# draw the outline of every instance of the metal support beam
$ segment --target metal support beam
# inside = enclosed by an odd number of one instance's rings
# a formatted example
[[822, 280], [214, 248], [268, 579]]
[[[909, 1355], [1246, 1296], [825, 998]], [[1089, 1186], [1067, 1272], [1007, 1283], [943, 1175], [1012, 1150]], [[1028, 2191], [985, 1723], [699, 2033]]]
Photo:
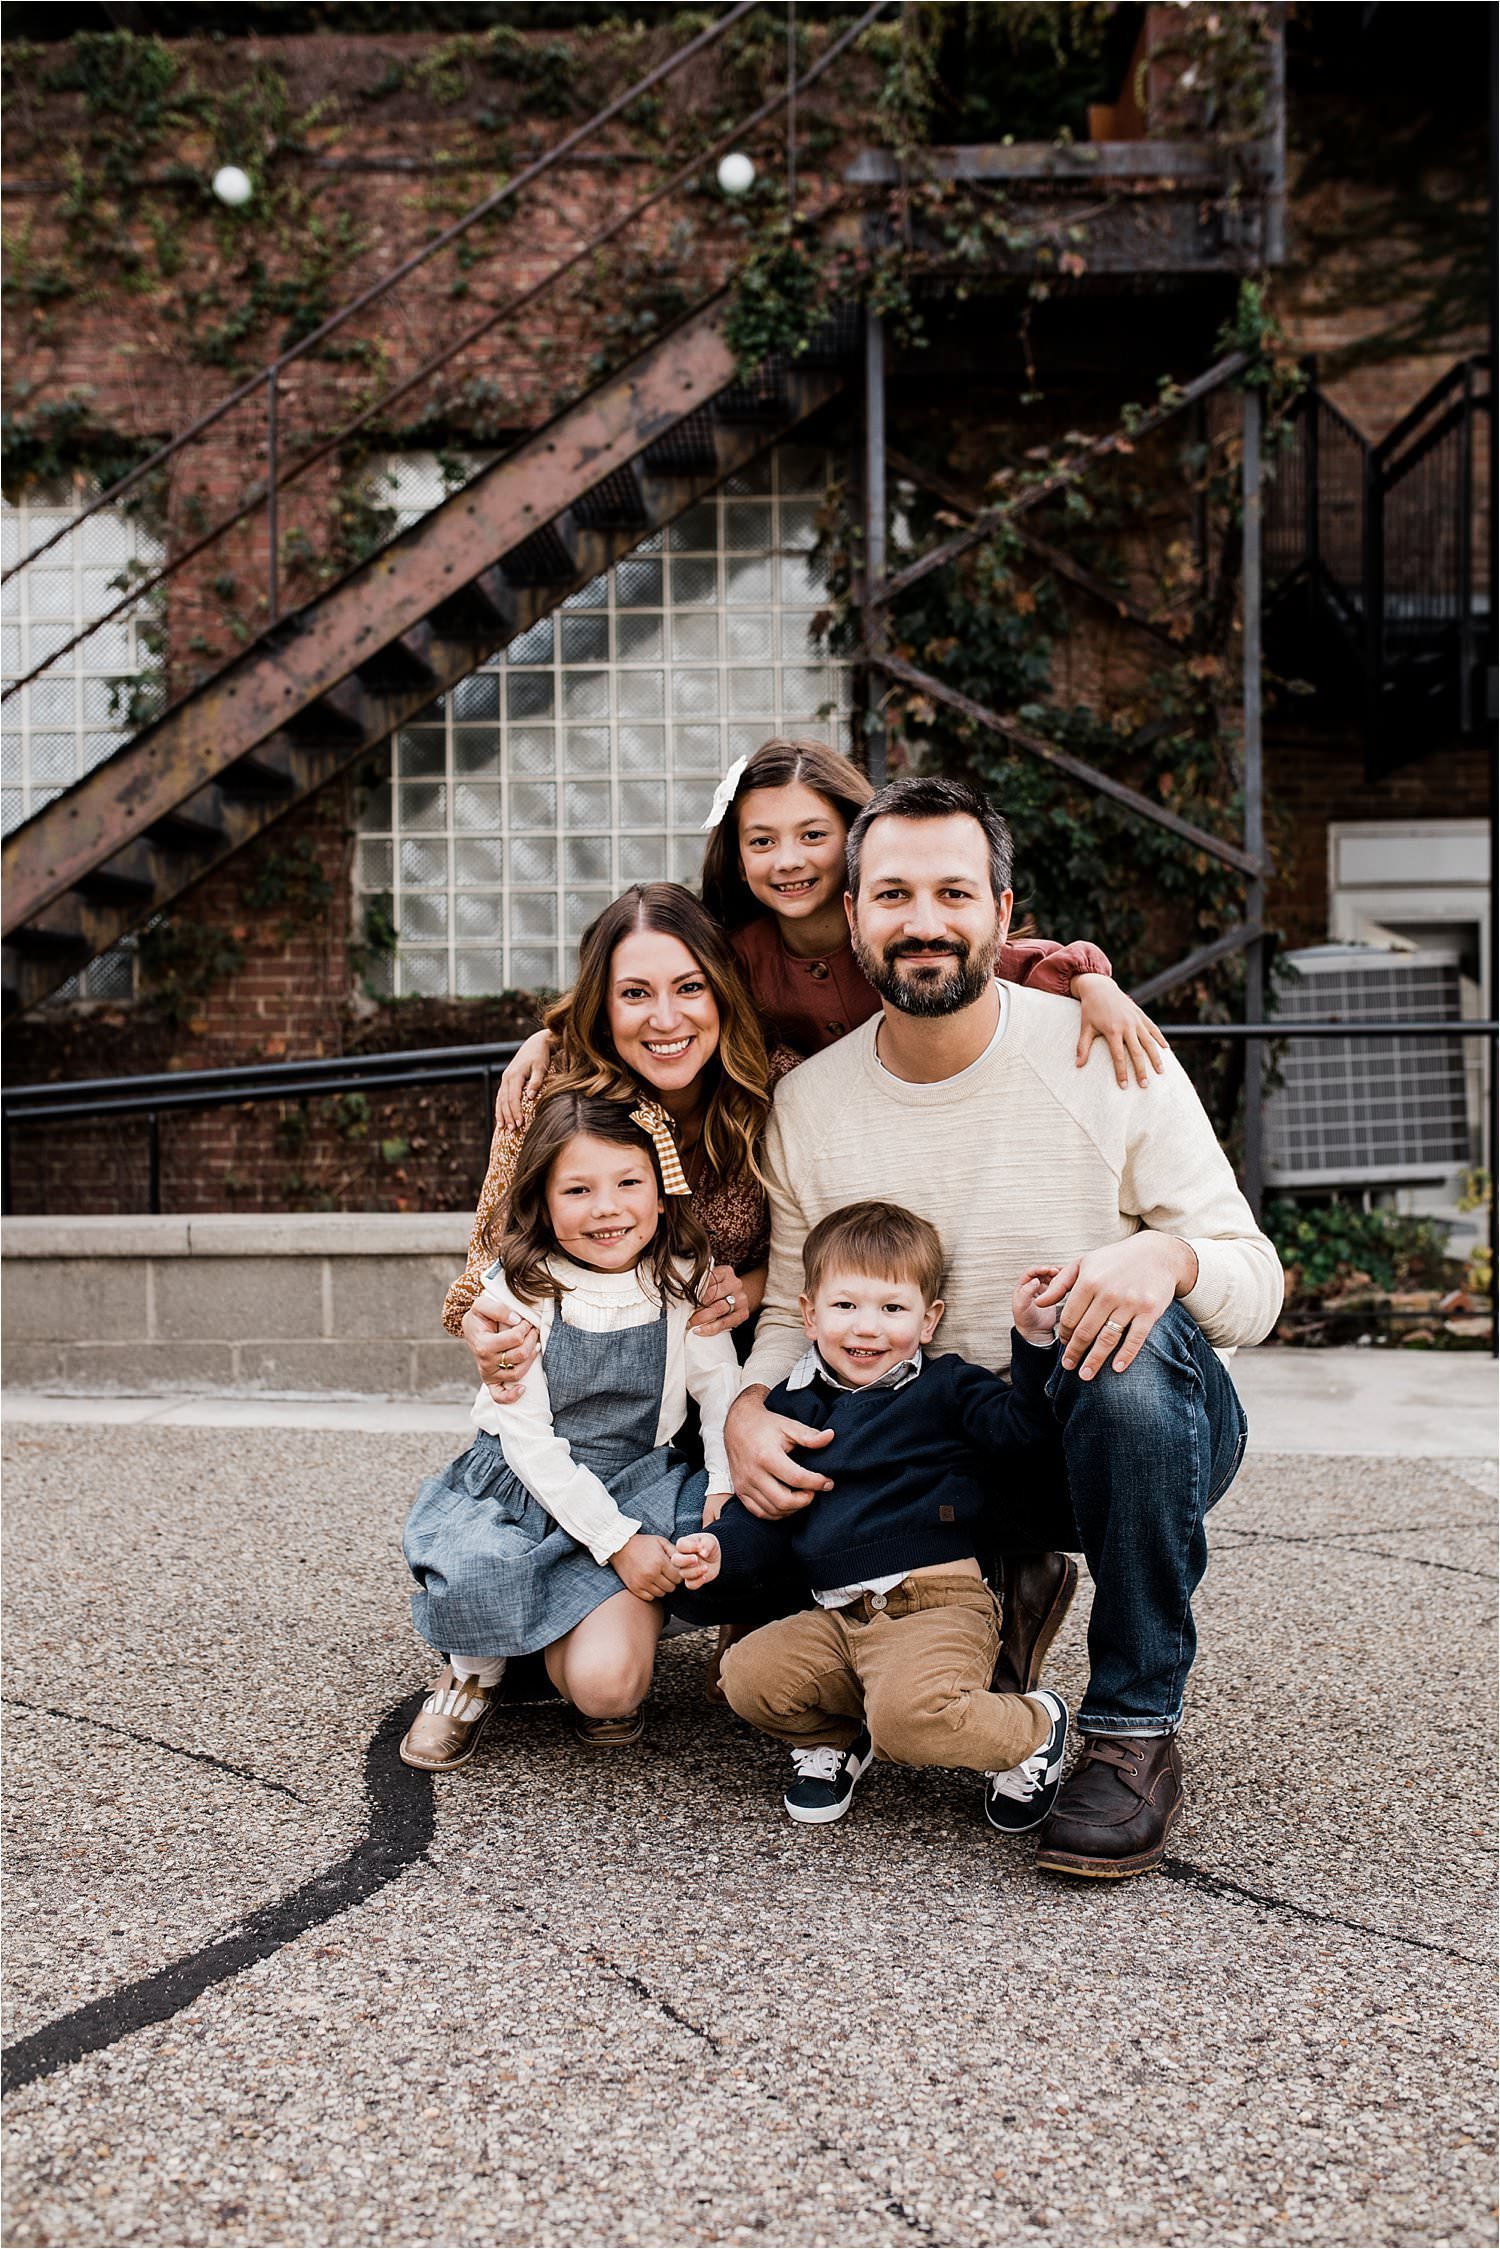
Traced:
[[1211, 394], [1239, 373], [1246, 364], [1245, 354], [1232, 353], [1145, 415], [1128, 432], [1117, 429], [1094, 440], [1014, 497], [980, 513], [969, 528], [947, 540], [873, 591], [872, 600], [888, 605], [911, 586], [980, 543], [1000, 527], [1054, 496], [1103, 458], [1133, 449], [1137, 443], [1179, 412]]
[[1270, 49], [1266, 111], [1267, 131], [1262, 145], [1263, 261], [1268, 267], [1284, 264], [1286, 253], [1286, 154], [1287, 120], [1285, 35], [1287, 10], [1283, 0], [1276, 0], [1270, 11]]
[[876, 665], [884, 633], [884, 619], [875, 595], [885, 581], [887, 558], [886, 357], [884, 324], [881, 315], [868, 300], [865, 307], [865, 391], [864, 552], [861, 582], [863, 602], [862, 630], [866, 662], [866, 767], [870, 780], [878, 789], [888, 778], [888, 741], [881, 708], [881, 684]]
[[1242, 921], [1214, 940], [1133, 988], [1130, 995], [1138, 1004], [1143, 1005], [1191, 979], [1219, 961], [1245, 949], [1265, 936], [1262, 924]]
[[882, 654], [875, 659], [881, 670], [934, 701], [942, 703], [978, 725], [999, 734], [1152, 823], [1180, 836], [1195, 848], [1248, 875], [1255, 872], [1258, 864], [1247, 852], [1174, 813], [1106, 773], [1030, 732], [1016, 721], [977, 702], [939, 680], [894, 657]]
[[[1028, 550], [1041, 559], [1054, 574], [1068, 580], [1122, 620], [1129, 621], [1175, 648], [1180, 643], [1169, 627], [1027, 527], [1020, 526], [1017, 534]], [[950, 481], [927, 469], [894, 448], [888, 446], [886, 456], [889, 470], [941, 500], [946, 507], [972, 520], [980, 512], [979, 504], [965, 497]]]
[[[1261, 610], [1262, 566], [1262, 401], [1259, 389], [1248, 385], [1243, 392], [1243, 449], [1242, 472], [1243, 532], [1242, 591], [1244, 844], [1253, 867], [1246, 885], [1245, 922], [1252, 927], [1262, 926], [1265, 918]], [[1244, 1190], [1253, 1212], [1260, 1218], [1264, 1189], [1264, 1042], [1253, 1038], [1246, 1043], [1244, 1091]], [[1256, 935], [1246, 947], [1245, 1019], [1253, 1024], [1265, 1020], [1265, 940]]]

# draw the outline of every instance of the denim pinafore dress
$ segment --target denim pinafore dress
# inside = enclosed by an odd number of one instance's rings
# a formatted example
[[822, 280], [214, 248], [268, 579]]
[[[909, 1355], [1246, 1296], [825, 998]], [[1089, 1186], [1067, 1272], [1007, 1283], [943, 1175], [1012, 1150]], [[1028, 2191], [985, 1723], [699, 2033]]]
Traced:
[[[441, 1652], [494, 1657], [526, 1654], [552, 1644], [623, 1587], [622, 1579], [557, 1524], [507, 1464], [499, 1438], [480, 1431], [467, 1452], [421, 1486], [405, 1527], [402, 1552], [419, 1588], [412, 1598], [413, 1623], [424, 1639]], [[671, 1539], [700, 1528], [707, 1478], [666, 1445], [656, 1445], [666, 1367], [669, 1314], [664, 1301], [655, 1322], [597, 1333], [565, 1324], [559, 1308], [542, 1356], [556, 1430], [642, 1529]]]

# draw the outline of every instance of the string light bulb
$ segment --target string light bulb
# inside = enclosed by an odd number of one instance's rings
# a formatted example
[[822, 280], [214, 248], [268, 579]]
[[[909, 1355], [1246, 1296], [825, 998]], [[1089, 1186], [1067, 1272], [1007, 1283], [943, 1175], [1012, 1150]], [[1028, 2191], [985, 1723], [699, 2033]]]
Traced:
[[721, 159], [717, 174], [720, 187], [727, 195], [740, 196], [748, 192], [756, 178], [753, 160], [743, 152], [731, 151]]
[[251, 199], [254, 185], [247, 173], [237, 166], [227, 165], [216, 170], [212, 180], [212, 192], [223, 203], [232, 208], [241, 207]]

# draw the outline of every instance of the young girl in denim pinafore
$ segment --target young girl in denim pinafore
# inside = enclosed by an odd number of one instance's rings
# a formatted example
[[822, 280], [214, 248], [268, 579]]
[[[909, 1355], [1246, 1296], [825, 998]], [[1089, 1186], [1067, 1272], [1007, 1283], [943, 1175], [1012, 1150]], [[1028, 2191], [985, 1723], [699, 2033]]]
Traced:
[[[599, 1745], [637, 1739], [668, 1595], [683, 1578], [672, 1554], [676, 1539], [715, 1517], [730, 1488], [721, 1432], [740, 1377], [730, 1336], [695, 1334], [688, 1326], [710, 1260], [664, 1112], [559, 1089], [540, 1105], [512, 1181], [506, 1232], [484, 1287], [489, 1309], [517, 1312], [537, 1325], [543, 1343], [514, 1405], [499, 1407], [482, 1388], [472, 1414], [480, 1432], [468, 1452], [422, 1486], [407, 1522], [402, 1549], [419, 1587], [411, 1602], [416, 1629], [448, 1659], [400, 1748], [403, 1760], [428, 1771], [449, 1771], [472, 1756], [509, 1657], [542, 1649], [551, 1681], [574, 1707], [579, 1737]], [[695, 1471], [671, 1448], [693, 1397], [699, 1408], [706, 1471]]]

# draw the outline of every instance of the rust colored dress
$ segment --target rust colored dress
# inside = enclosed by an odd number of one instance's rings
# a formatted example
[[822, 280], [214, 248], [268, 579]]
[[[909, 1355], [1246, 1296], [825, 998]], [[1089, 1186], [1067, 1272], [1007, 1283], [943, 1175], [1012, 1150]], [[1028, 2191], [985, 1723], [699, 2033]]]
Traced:
[[[762, 915], [733, 934], [732, 943], [771, 1040], [781, 1041], [804, 1057], [832, 1044], [879, 1012], [879, 997], [858, 966], [848, 941], [827, 956], [805, 959], [790, 954], [782, 944], [772, 915]], [[1041, 937], [1007, 941], [997, 958], [997, 973], [1004, 980], [1067, 996], [1073, 977], [1086, 973], [1112, 974], [1110, 958], [1087, 940], [1065, 945]]]
[[[487, 1172], [478, 1200], [465, 1269], [448, 1290], [443, 1309], [443, 1325], [448, 1332], [459, 1336], [464, 1316], [481, 1289], [484, 1271], [493, 1263], [501, 1227], [501, 1218], [523, 1140], [541, 1096], [528, 1096], [522, 1103], [523, 1122], [513, 1130], [500, 1124], [495, 1130]], [[728, 1181], [710, 1176], [694, 1183], [694, 1211], [708, 1236], [715, 1261], [742, 1273], [764, 1263], [769, 1250], [769, 1213], [764, 1190], [754, 1177], [742, 1175]], [[777, 1047], [770, 1056], [770, 1082], [773, 1087], [802, 1057], [788, 1047]]]

